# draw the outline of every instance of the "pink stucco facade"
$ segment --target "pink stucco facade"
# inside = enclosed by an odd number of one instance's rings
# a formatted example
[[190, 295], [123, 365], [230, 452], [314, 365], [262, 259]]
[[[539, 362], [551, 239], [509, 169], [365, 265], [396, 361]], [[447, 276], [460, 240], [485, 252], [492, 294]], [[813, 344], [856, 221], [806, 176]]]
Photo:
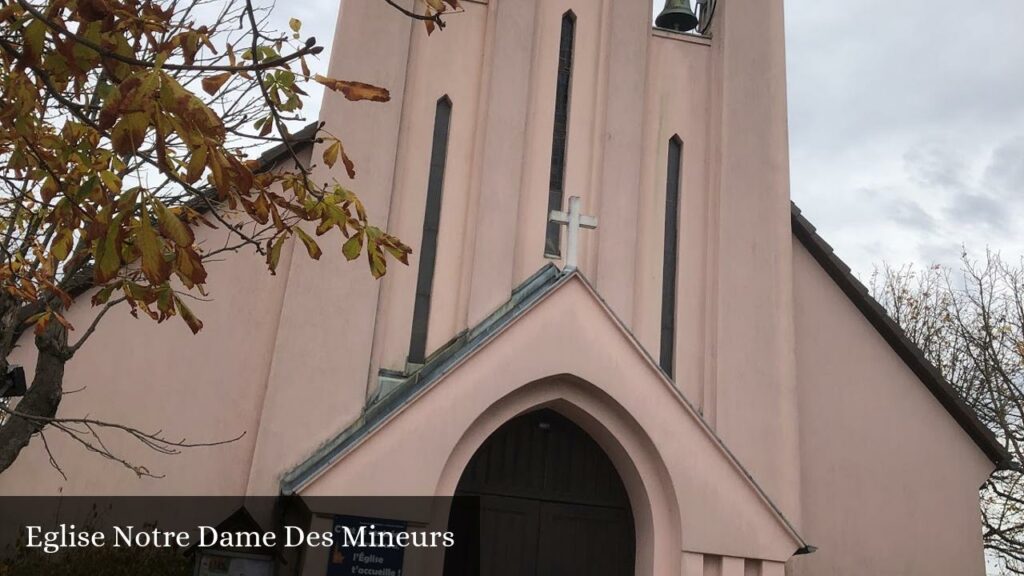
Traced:
[[[501, 308], [516, 287], [549, 262], [543, 253], [560, 20], [571, 9], [577, 20], [565, 182], [600, 227], [583, 233], [581, 267], [474, 352], [296, 490], [307, 495], [450, 495], [469, 458], [491, 432], [516, 415], [542, 406], [557, 409], [585, 429], [609, 455], [628, 490], [637, 528], [637, 575], [742, 576], [882, 574], [963, 576], [984, 574], [977, 490], [994, 466], [796, 240], [790, 223], [783, 0], [720, 0], [710, 39], [651, 29], [651, 4], [645, 0], [463, 0], [464, 10], [433, 36], [377, 0], [343, 0], [329, 74], [387, 86], [393, 98], [387, 105], [345, 103], [340, 95], [327, 94], [321, 115], [357, 163], [358, 179], [320, 167], [317, 178], [336, 178], [358, 191], [372, 217], [415, 248], [409, 267], [396, 266], [379, 282], [331, 249], [316, 263], [288, 247], [274, 277], [255, 254], [237, 254], [210, 267], [212, 301], [194, 305], [207, 327], [195, 338], [181, 325], [157, 326], [122, 313], [108, 318], [70, 366], [67, 389], [86, 388], [64, 398], [61, 414], [90, 414], [199, 441], [244, 436], [230, 445], [162, 457], [127, 444], [120, 448], [166, 478], [145, 480], [49, 435], [69, 481], [52, 471], [38, 439], [0, 479], [0, 494], [278, 494], [287, 474], [352, 425], [381, 394], [380, 371], [406, 371], [435, 103], [446, 95], [453, 103], [427, 348], [431, 352]], [[667, 145], [674, 135], [683, 141], [674, 377], [666, 378], [650, 355], [659, 348]], [[68, 315], [79, 326], [95, 313], [84, 297]], [[18, 358], [31, 370], [31, 346]], [[810, 543], [818, 552], [793, 557]], [[212, 245], [219, 232], [202, 230]]]

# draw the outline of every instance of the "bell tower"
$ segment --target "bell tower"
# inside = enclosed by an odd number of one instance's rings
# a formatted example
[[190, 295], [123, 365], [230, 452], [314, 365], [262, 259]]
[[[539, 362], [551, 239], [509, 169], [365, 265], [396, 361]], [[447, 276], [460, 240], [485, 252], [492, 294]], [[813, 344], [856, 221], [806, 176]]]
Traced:
[[799, 523], [799, 462], [797, 398], [795, 368], [792, 245], [790, 202], [784, 21], [783, 0], [719, 0], [711, 31], [711, 100], [709, 129], [712, 171], [709, 180], [709, 311], [708, 359], [712, 366], [706, 380], [705, 414], [720, 435], [789, 517]]

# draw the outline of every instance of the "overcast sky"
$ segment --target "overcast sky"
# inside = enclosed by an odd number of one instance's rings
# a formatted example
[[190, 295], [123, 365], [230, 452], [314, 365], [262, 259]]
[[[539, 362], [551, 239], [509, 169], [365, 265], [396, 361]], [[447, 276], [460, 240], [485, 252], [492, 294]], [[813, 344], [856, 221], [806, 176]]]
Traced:
[[793, 198], [838, 252], [862, 277], [882, 258], [893, 263], [956, 262], [963, 244], [971, 254], [980, 254], [988, 247], [1016, 260], [1024, 248], [1024, 134], [1024, 0], [987, 0], [972, 3], [948, 0], [787, 0], [787, 19], [792, 182]]
[[[786, 0], [792, 196], [819, 231], [860, 276], [866, 277], [877, 262], [955, 263], [964, 244], [975, 255], [990, 247], [1016, 259], [1024, 249], [1024, 167], [1024, 0], [986, 0], [972, 3], [950, 0]], [[330, 43], [339, 2], [335, 0], [279, 3], [278, 17], [296, 16], [304, 22], [303, 34], [313, 34], [325, 45]], [[659, 11], [663, 0], [654, 0]]]

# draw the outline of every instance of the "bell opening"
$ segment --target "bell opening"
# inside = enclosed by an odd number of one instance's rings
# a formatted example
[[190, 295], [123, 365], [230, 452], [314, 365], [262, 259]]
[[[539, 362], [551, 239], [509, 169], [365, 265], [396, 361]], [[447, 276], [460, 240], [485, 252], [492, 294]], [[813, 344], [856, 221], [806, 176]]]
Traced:
[[655, 25], [659, 28], [683, 32], [688, 32], [694, 29], [698, 26], [698, 19], [693, 15], [681, 13], [660, 14], [655, 21]]

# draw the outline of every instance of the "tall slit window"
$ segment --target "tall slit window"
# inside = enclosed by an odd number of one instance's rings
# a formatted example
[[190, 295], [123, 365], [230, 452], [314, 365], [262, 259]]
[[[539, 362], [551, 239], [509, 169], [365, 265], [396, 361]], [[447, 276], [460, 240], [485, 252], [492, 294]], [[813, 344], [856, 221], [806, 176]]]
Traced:
[[660, 365], [666, 374], [673, 375], [674, 365], [675, 331], [675, 323], [677, 303], [677, 286], [679, 219], [679, 203], [683, 146], [681, 139], [677, 135], [670, 139], [668, 148], [665, 211], [661, 321]]
[[408, 363], [421, 364], [425, 362], [433, 280], [435, 270], [444, 178], [452, 104], [449, 97], [445, 96], [437, 101], [430, 160], [424, 220], [419, 262]]
[[[572, 11], [567, 11], [562, 18], [557, 75], [556, 96], [549, 184], [548, 215], [553, 210], [562, 210], [564, 191], [565, 164], [567, 144], [567, 137], [576, 18]], [[561, 225], [549, 221], [547, 224], [545, 242], [545, 256], [559, 257], [561, 253], [560, 247]]]

